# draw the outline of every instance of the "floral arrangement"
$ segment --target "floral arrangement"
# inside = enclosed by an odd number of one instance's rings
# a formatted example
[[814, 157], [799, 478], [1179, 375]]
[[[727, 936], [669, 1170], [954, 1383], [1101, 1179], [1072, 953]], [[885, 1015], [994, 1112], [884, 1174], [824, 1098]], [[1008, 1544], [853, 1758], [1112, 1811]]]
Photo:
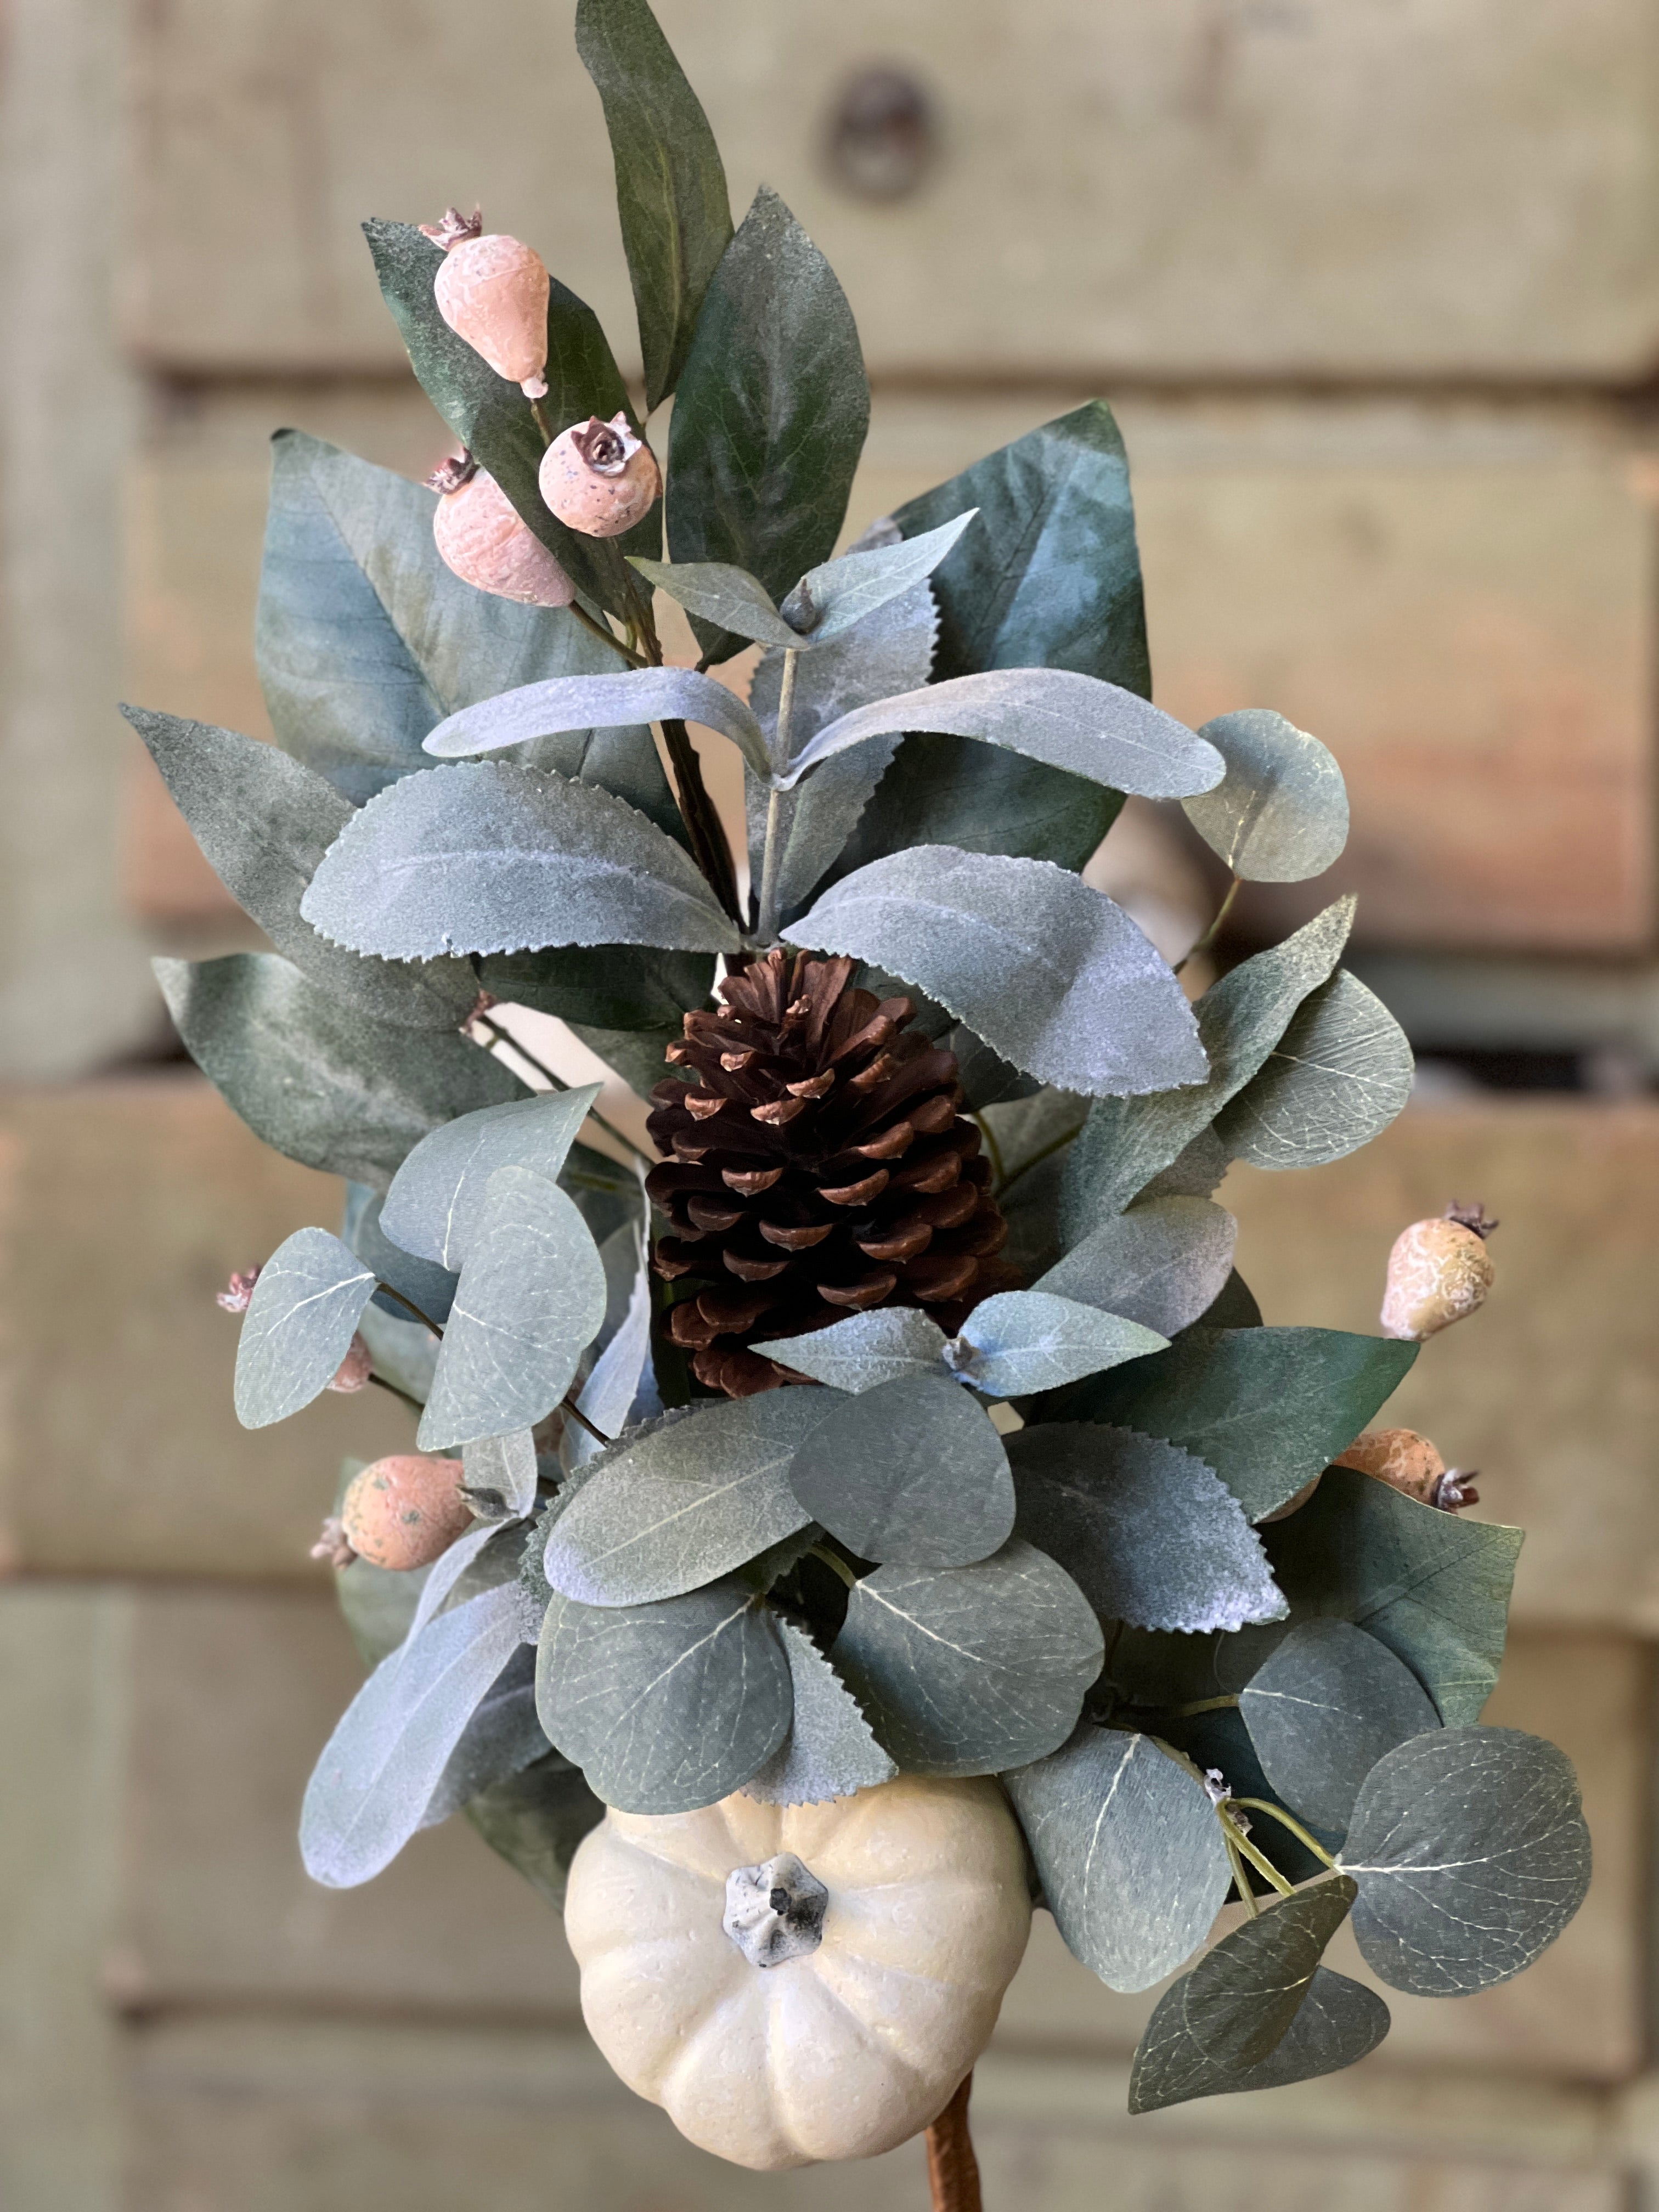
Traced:
[[[464, 448], [427, 490], [294, 432], [278, 434], [257, 645], [277, 744], [137, 709], [131, 714], [205, 852], [274, 950], [159, 969], [186, 1046], [243, 1120], [280, 1152], [348, 1181], [341, 1232], [303, 1229], [223, 1299], [242, 1315], [235, 1400], [250, 1427], [291, 1416], [326, 1389], [383, 1388], [415, 1425], [398, 1452], [346, 1474], [322, 1543], [370, 1674], [323, 1753], [302, 1810], [305, 1862], [321, 1883], [367, 1881], [419, 1829], [459, 1810], [566, 1916], [592, 2031], [619, 2073], [707, 2148], [761, 2168], [874, 2154], [927, 2127], [936, 2203], [975, 2203], [966, 2086], [1040, 1902], [1079, 1959], [1118, 1990], [1170, 1984], [1134, 2058], [1133, 2108], [1302, 2080], [1355, 2063], [1388, 2031], [1382, 2000], [1319, 1961], [1345, 1919], [1377, 1978], [1411, 1993], [1456, 1996], [1517, 1973], [1560, 1931], [1585, 1893], [1589, 1850], [1571, 1767], [1552, 1746], [1478, 1721], [1498, 1669], [1518, 1531], [1457, 1517], [1474, 1492], [1423, 1437], [1370, 1425], [1427, 1339], [1485, 1296], [1491, 1223], [1464, 1209], [1401, 1236], [1378, 1337], [1262, 1324], [1215, 1193], [1232, 1160], [1291, 1170], [1367, 1142], [1405, 1103], [1411, 1054], [1387, 1012], [1341, 965], [1350, 900], [1227, 972], [1195, 1001], [1132, 919], [1080, 875], [1129, 793], [1177, 802], [1239, 883], [1318, 875], [1346, 837], [1343, 780], [1322, 744], [1261, 708], [1189, 730], [1152, 705], [1126, 455], [1103, 404], [1046, 424], [836, 549], [870, 406], [854, 318], [827, 263], [769, 190], [734, 231], [711, 131], [644, 0], [580, 0], [576, 37], [609, 122], [645, 373], [641, 409], [594, 317], [526, 245], [465, 218], [366, 226], [378, 277], [420, 380]], [[649, 1158], [510, 1041], [501, 1002], [559, 1016], [651, 1104]], [[685, 732], [691, 720], [739, 750], [750, 801], [747, 890]], [[653, 593], [688, 612], [700, 663], [664, 665]], [[760, 647], [748, 692], [707, 672]], [[647, 421], [672, 393], [665, 483]]]

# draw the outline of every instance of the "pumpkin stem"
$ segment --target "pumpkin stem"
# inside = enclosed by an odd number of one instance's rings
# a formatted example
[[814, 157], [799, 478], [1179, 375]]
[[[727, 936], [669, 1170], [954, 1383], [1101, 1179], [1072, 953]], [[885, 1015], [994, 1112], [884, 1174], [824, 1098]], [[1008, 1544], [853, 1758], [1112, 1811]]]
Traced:
[[982, 2212], [979, 2172], [968, 2124], [968, 2106], [972, 2084], [971, 2072], [964, 2079], [945, 2109], [926, 2132], [926, 2148], [933, 2212]]

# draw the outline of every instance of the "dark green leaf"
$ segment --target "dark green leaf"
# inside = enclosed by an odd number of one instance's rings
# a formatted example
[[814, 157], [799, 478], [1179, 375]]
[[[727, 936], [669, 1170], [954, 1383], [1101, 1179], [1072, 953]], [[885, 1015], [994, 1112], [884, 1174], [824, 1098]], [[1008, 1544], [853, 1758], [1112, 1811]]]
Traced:
[[1404, 1032], [1379, 1000], [1346, 970], [1341, 970], [1305, 999], [1259, 1073], [1232, 1100], [1215, 1122], [1215, 1134], [1232, 1156], [1268, 1170], [1312, 1167], [1339, 1158], [1370, 1141], [1401, 1113], [1411, 1093], [1414, 1060]]
[[897, 1771], [871, 1731], [854, 1699], [808, 1636], [781, 1618], [775, 1623], [789, 1662], [794, 1702], [790, 1732], [778, 1750], [744, 1786], [745, 1794], [766, 1804], [785, 1805], [825, 1802], [890, 1780]]
[[588, 1786], [583, 1774], [560, 1753], [550, 1752], [517, 1773], [481, 1791], [466, 1803], [464, 1814], [490, 1848], [523, 1875], [553, 1909], [562, 1911], [569, 1867], [580, 1843], [604, 1816], [605, 1808]]
[[951, 1379], [923, 1376], [888, 1381], [834, 1404], [797, 1450], [788, 1479], [804, 1510], [859, 1557], [916, 1566], [958, 1567], [987, 1559], [1002, 1547], [1013, 1529], [1014, 1498], [1006, 1453], [992, 1422], [969, 1394]]
[[327, 1387], [345, 1357], [376, 1279], [345, 1243], [320, 1228], [305, 1228], [289, 1236], [262, 1268], [241, 1328], [235, 1369], [234, 1404], [241, 1425], [252, 1430], [271, 1425], [308, 1405]]
[[644, 959], [636, 946], [616, 945], [589, 947], [568, 945], [519, 953], [486, 955], [478, 962], [477, 985], [496, 999], [548, 1013], [574, 1025], [617, 1031], [656, 1030], [669, 1024], [678, 1030], [684, 1009], [704, 1005], [713, 990], [714, 964], [711, 956], [659, 951]]
[[1240, 1694], [1240, 1710], [1273, 1790], [1290, 1808], [1327, 1831], [1345, 1832], [1362, 1783], [1384, 1753], [1440, 1724], [1436, 1707], [1412, 1671], [1376, 1638], [1345, 1621], [1322, 1619], [1293, 1626]]
[[1346, 841], [1350, 812], [1341, 771], [1322, 743], [1267, 709], [1246, 709], [1225, 714], [1205, 725], [1202, 734], [1222, 753], [1227, 763], [1225, 778], [1202, 795], [1183, 799], [1184, 810], [1195, 828], [1237, 876], [1244, 881], [1295, 882], [1322, 874], [1338, 858]]
[[1186, 2012], [1193, 1976], [1186, 1977], [1159, 2002], [1136, 2052], [1128, 2103], [1132, 2114], [1150, 2112], [1202, 2097], [1279, 2087], [1340, 2070], [1369, 2055], [1385, 2038], [1391, 2022], [1386, 2004], [1374, 1991], [1322, 1966], [1316, 1970], [1301, 2004], [1283, 2037], [1267, 2057], [1252, 2065], [1225, 2065], [1209, 2057], [1187, 2023]]
[[457, 1118], [423, 1139], [404, 1163], [386, 1197], [380, 1218], [386, 1234], [404, 1250], [452, 1273], [459, 1273], [485, 1207], [489, 1179], [498, 1168], [514, 1165], [556, 1182], [600, 1086], [592, 1084], [578, 1090], [541, 1093]]
[[534, 1650], [520, 1644], [479, 1704], [453, 1748], [434, 1790], [421, 1823], [422, 1829], [438, 1825], [487, 1789], [505, 1781], [548, 1754], [550, 1747], [534, 1708]]
[[842, 857], [842, 872], [855, 870], [886, 855], [920, 846], [941, 846], [1047, 861], [1080, 872], [1103, 838], [1122, 806], [1121, 793], [1002, 749], [953, 736], [921, 733], [907, 736], [867, 804]]

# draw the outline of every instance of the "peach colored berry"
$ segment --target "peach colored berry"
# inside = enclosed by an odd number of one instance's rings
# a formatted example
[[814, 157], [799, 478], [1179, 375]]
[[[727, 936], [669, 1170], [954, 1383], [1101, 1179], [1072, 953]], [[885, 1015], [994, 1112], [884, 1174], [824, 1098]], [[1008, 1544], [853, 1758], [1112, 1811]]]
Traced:
[[373, 1372], [373, 1358], [368, 1346], [360, 1334], [354, 1334], [350, 1345], [337, 1370], [326, 1387], [331, 1391], [347, 1395], [355, 1394], [368, 1387]]
[[1433, 1442], [1408, 1429], [1395, 1428], [1362, 1433], [1339, 1457], [1334, 1464], [1372, 1476], [1420, 1503], [1453, 1511], [1480, 1500], [1472, 1475], [1455, 1468], [1448, 1469]]
[[1493, 1267], [1484, 1240], [1498, 1224], [1486, 1220], [1477, 1209], [1459, 1209], [1413, 1224], [1398, 1237], [1390, 1253], [1380, 1323], [1384, 1335], [1419, 1342], [1479, 1309], [1493, 1281]]
[[1318, 1488], [1322, 1477], [1317, 1474], [1275, 1510], [1261, 1516], [1258, 1525], [1267, 1525], [1287, 1519], [1310, 1503]]
[[554, 514], [568, 527], [585, 535], [608, 538], [623, 534], [645, 516], [659, 495], [662, 483], [657, 463], [648, 447], [632, 433], [625, 413], [620, 412], [607, 423], [594, 416], [565, 429], [546, 451], [540, 467], [539, 483], [543, 498]]
[[404, 1571], [430, 1564], [473, 1523], [461, 1490], [465, 1468], [461, 1460], [409, 1453], [382, 1458], [360, 1471], [346, 1490], [339, 1516], [343, 1539], [356, 1553], [381, 1568]]
[[434, 517], [434, 535], [439, 554], [454, 574], [479, 589], [522, 604], [550, 607], [568, 606], [574, 598], [574, 585], [554, 555], [533, 535], [491, 476], [475, 468], [457, 483], [441, 480], [458, 472], [452, 468], [428, 480], [441, 494]]
[[520, 240], [500, 233], [463, 237], [450, 246], [434, 279], [434, 299], [444, 320], [501, 376], [519, 385], [529, 398], [540, 398], [548, 390], [544, 373], [548, 348], [549, 271], [538, 254]]

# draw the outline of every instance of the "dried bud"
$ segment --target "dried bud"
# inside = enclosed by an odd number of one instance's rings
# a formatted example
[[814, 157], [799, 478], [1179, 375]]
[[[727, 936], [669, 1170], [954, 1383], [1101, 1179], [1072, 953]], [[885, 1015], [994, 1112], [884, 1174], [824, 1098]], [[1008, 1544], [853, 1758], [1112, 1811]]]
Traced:
[[1429, 1439], [1408, 1429], [1396, 1428], [1362, 1433], [1334, 1463], [1382, 1481], [1415, 1500], [1450, 1512], [1480, 1501], [1473, 1473], [1447, 1468], [1437, 1448]]
[[550, 276], [542, 258], [521, 241], [503, 234], [468, 234], [447, 245], [447, 257], [434, 278], [434, 299], [444, 320], [501, 376], [518, 384], [529, 398], [540, 398], [548, 390], [544, 373], [547, 356]]
[[383, 1458], [360, 1471], [347, 1489], [339, 1516], [343, 1539], [355, 1553], [384, 1569], [403, 1571], [428, 1565], [473, 1522], [461, 1490], [464, 1468], [461, 1460], [410, 1453]]
[[216, 1294], [216, 1304], [228, 1313], [242, 1314], [247, 1310], [261, 1271], [258, 1267], [249, 1271], [233, 1273], [227, 1289]]
[[455, 492], [471, 481], [478, 471], [478, 464], [470, 452], [464, 450], [460, 455], [447, 457], [424, 481], [427, 487], [441, 495]]
[[331, 1391], [352, 1395], [368, 1387], [373, 1373], [373, 1358], [368, 1346], [360, 1334], [354, 1334], [349, 1347], [337, 1370], [326, 1387]]
[[324, 1521], [319, 1540], [310, 1548], [309, 1556], [326, 1562], [337, 1570], [343, 1570], [357, 1556], [344, 1535], [342, 1522], [337, 1517], [331, 1516]]
[[1452, 1207], [1445, 1215], [1413, 1223], [1397, 1237], [1389, 1256], [1381, 1325], [1386, 1337], [1419, 1342], [1479, 1309], [1491, 1286], [1494, 1272], [1485, 1239], [1498, 1225], [1477, 1208]]
[[454, 574], [477, 588], [523, 604], [550, 607], [568, 606], [574, 598], [574, 586], [558, 561], [526, 526], [491, 476], [476, 470], [457, 487], [443, 493], [434, 515], [434, 538], [441, 558]]
[[620, 412], [607, 424], [596, 416], [565, 429], [549, 448], [542, 460], [538, 481], [543, 498], [554, 514], [569, 528], [586, 535], [608, 538], [625, 532], [645, 516], [661, 492], [660, 475], [652, 451], [631, 430], [625, 412]]
[[419, 225], [422, 234], [447, 252], [457, 244], [479, 237], [483, 229], [481, 209], [476, 207], [471, 217], [464, 216], [457, 208], [452, 205], [447, 209], [438, 225]]

